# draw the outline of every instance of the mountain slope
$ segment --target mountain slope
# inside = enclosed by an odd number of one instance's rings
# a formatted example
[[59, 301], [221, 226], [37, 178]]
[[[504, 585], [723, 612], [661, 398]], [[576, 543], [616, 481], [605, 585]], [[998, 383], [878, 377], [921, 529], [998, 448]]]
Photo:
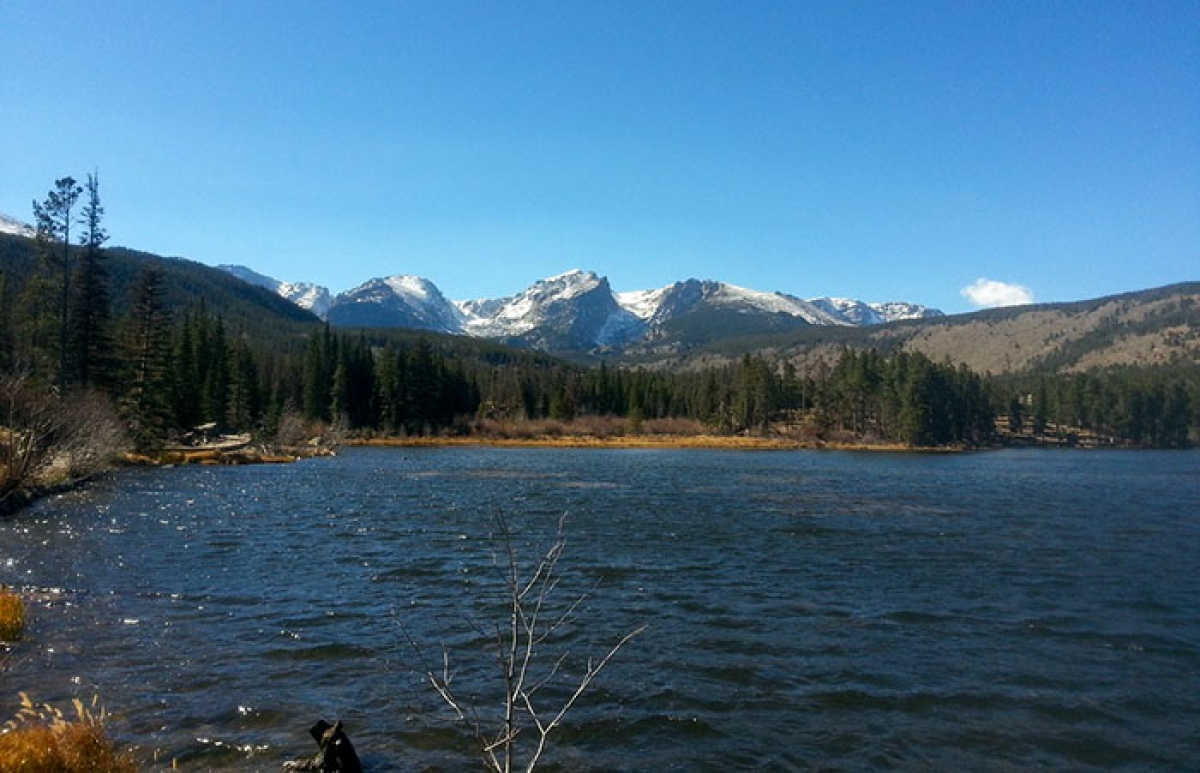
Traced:
[[232, 274], [245, 282], [265, 288], [281, 296], [304, 309], [309, 311], [321, 318], [325, 318], [333, 300], [327, 288], [311, 283], [281, 281], [254, 271], [248, 267], [237, 265], [219, 265], [218, 268]]
[[988, 311], [944, 320], [912, 329], [905, 346], [936, 359], [948, 357], [979, 372], [1006, 373], [1035, 372], [1075, 372], [1115, 366], [1153, 366], [1200, 363], [1200, 283], [1188, 283], [1070, 304], [1056, 304]]
[[919, 351], [936, 361], [947, 360], [992, 375], [1083, 372], [1115, 367], [1200, 367], [1200, 283], [1193, 282], [1079, 302], [996, 309], [955, 316], [908, 320], [875, 327], [810, 327], [788, 333], [720, 339], [688, 349], [648, 346], [631, 353], [629, 362], [668, 370], [734, 360], [749, 350], [790, 361], [802, 372], [816, 372], [836, 361], [843, 347], [889, 352], [898, 350]]
[[[227, 329], [270, 347], [283, 340], [297, 341], [320, 322], [315, 316], [265, 288], [249, 284], [221, 270], [182, 258], [169, 258], [120, 247], [105, 250], [113, 314], [119, 317], [127, 311], [135, 284], [142, 271], [153, 266], [163, 271], [166, 304], [173, 314], [180, 314], [201, 304], [223, 317]], [[0, 277], [7, 296], [2, 302], [14, 303], [19, 299], [27, 283], [41, 271], [34, 240], [0, 233]]]
[[34, 227], [24, 222], [0, 212], [0, 234], [6, 234], [31, 238], [35, 236], [36, 231]]

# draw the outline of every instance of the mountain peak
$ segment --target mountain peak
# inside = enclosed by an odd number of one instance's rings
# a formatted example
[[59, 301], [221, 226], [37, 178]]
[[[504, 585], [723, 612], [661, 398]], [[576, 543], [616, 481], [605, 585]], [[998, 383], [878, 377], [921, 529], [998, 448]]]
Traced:
[[607, 279], [599, 276], [593, 272], [574, 269], [534, 283], [525, 293], [543, 292], [550, 292], [566, 297], [573, 297], [577, 295], [592, 291], [603, 285], [607, 287]]
[[418, 276], [397, 274], [386, 277], [372, 279], [338, 296], [333, 301], [326, 316], [331, 325], [349, 327], [406, 327], [453, 333], [462, 332], [462, 317], [458, 309], [446, 299], [435, 285], [428, 280]]

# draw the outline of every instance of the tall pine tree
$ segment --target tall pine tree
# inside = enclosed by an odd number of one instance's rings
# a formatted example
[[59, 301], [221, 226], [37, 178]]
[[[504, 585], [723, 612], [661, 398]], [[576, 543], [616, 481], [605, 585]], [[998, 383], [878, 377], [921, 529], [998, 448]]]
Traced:
[[123, 344], [126, 370], [122, 403], [130, 423], [136, 447], [143, 451], [159, 448], [171, 424], [169, 387], [170, 349], [170, 319], [164, 300], [165, 292], [162, 271], [152, 267], [143, 271], [136, 285], [131, 310], [126, 321]]
[[71, 302], [68, 311], [68, 359], [71, 379], [82, 388], [111, 386], [113, 349], [109, 330], [110, 320], [108, 280], [102, 247], [109, 237], [101, 223], [104, 212], [99, 196], [97, 174], [90, 174], [85, 185], [86, 198], [81, 217], [83, 231], [80, 236], [81, 253], [74, 271]]
[[56, 300], [58, 320], [58, 364], [57, 381], [61, 391], [68, 383], [68, 321], [71, 279], [73, 271], [70, 238], [73, 219], [72, 211], [82, 191], [74, 178], [68, 176], [55, 181], [55, 187], [41, 203], [34, 201], [33, 208], [36, 225], [36, 240], [39, 252], [49, 273], [58, 278], [58, 296]]

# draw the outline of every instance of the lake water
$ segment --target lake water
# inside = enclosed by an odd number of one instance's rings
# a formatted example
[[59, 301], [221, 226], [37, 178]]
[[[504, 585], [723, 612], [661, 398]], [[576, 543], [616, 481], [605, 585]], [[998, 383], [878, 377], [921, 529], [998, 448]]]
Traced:
[[477, 765], [471, 734], [420, 678], [420, 665], [439, 661], [445, 644], [463, 701], [476, 703], [484, 724], [496, 709], [496, 671], [483, 644], [498, 623], [495, 518], [508, 519], [519, 555], [531, 559], [566, 512], [567, 547], [556, 597], [565, 603], [594, 587], [570, 628], [538, 653], [552, 659], [568, 648], [567, 673], [643, 623], [650, 628], [621, 651], [552, 738], [547, 761], [566, 770], [670, 770], [1143, 768], [1182, 769], [1200, 766], [1200, 452], [1003, 451], [974, 454], [456, 449], [349, 450], [339, 457], [282, 466], [129, 470], [0, 522], [0, 582], [19, 587], [32, 597], [28, 635], [10, 653], [0, 681], [0, 719], [15, 714], [19, 689], [52, 703], [96, 695], [112, 713], [112, 733], [161, 768], [267, 770], [316, 750], [306, 730], [318, 717], [342, 718], [367, 767], [378, 770], [457, 770]]

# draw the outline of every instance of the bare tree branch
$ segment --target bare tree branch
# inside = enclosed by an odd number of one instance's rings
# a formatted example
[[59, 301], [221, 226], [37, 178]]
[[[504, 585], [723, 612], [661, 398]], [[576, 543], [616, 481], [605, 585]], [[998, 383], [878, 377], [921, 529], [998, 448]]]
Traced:
[[[453, 677], [448, 649], [443, 645], [440, 672], [422, 661], [422, 676], [461, 721], [471, 717], [475, 720], [474, 732], [486, 767], [498, 773], [511, 773], [518, 765], [518, 756], [524, 757], [523, 770], [533, 771], [544, 757], [550, 736], [620, 650], [647, 628], [643, 625], [621, 637], [599, 660], [588, 659], [584, 673], [575, 681], [562, 684], [571, 653], [567, 649], [548, 659], [543, 649], [553, 644], [554, 636], [576, 621], [581, 606], [591, 597], [598, 583], [568, 602], [560, 613], [554, 598], [563, 576], [559, 566], [565, 551], [565, 514], [559, 518], [551, 545], [541, 555], [528, 574], [524, 574], [511, 523], [501, 514], [495, 515], [492, 562], [505, 594], [503, 618], [495, 622], [495, 634], [487, 634], [479, 624], [467, 623], [486, 641], [493, 641], [494, 655], [504, 693], [495, 732], [485, 733], [477, 706], [463, 702], [451, 688]], [[537, 706], [534, 699], [554, 684], [564, 687], [565, 700], [552, 709]], [[525, 751], [517, 748], [527, 726], [537, 730]], [[402, 626], [409, 645], [424, 659], [417, 644]]]

